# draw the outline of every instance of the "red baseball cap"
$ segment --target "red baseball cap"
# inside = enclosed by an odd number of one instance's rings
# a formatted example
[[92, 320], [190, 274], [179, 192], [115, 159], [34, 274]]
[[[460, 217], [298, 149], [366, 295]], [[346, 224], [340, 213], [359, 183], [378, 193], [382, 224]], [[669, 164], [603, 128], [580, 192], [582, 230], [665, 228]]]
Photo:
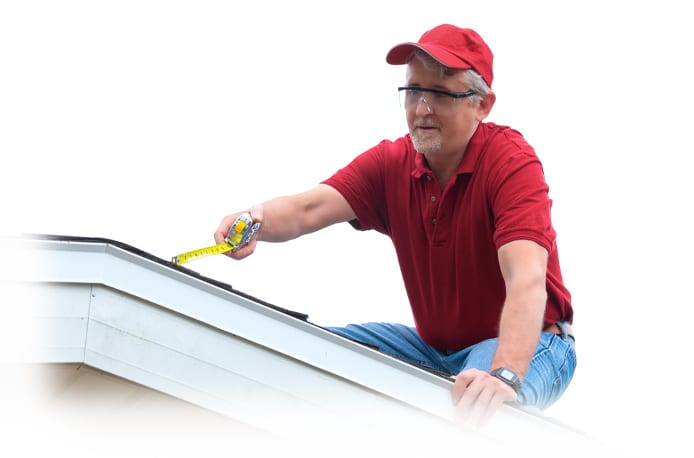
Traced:
[[424, 33], [417, 43], [409, 42], [398, 44], [387, 53], [386, 60], [389, 64], [398, 65], [405, 64], [410, 53], [416, 48], [421, 49], [443, 65], [455, 69], [472, 69], [479, 73], [490, 88], [493, 80], [493, 55], [490, 49], [481, 37], [473, 29], [461, 28], [448, 24], [442, 24]]

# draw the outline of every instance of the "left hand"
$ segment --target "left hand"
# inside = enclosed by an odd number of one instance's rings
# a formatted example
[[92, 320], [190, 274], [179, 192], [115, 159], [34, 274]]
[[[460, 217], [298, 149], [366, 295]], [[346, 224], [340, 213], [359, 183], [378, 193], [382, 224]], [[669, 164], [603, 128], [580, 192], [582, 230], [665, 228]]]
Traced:
[[517, 401], [517, 395], [513, 388], [487, 372], [476, 369], [466, 369], [456, 376], [452, 376], [454, 383], [452, 390], [452, 400], [455, 406], [457, 418], [465, 425], [476, 427], [481, 426], [488, 421], [503, 402], [513, 402]]

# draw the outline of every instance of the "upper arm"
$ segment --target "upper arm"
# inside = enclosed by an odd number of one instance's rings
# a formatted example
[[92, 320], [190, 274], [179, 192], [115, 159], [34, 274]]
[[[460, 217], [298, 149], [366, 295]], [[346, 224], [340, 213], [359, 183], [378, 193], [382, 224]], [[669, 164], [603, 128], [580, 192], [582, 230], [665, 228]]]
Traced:
[[508, 295], [513, 288], [524, 287], [541, 286], [544, 291], [546, 280], [546, 274], [548, 258], [548, 253], [546, 249], [534, 241], [526, 240], [515, 240], [502, 245], [498, 250], [498, 254], [500, 269], [506, 285]]

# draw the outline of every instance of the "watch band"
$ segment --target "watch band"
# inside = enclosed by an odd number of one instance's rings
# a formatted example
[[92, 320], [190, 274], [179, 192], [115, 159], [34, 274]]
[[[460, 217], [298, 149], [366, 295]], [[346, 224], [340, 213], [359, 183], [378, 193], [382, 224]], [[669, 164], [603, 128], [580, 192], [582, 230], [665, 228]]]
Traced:
[[502, 367], [494, 369], [490, 373], [491, 375], [499, 379], [513, 388], [516, 394], [520, 394], [521, 388], [521, 384], [520, 379], [515, 372], [509, 369]]

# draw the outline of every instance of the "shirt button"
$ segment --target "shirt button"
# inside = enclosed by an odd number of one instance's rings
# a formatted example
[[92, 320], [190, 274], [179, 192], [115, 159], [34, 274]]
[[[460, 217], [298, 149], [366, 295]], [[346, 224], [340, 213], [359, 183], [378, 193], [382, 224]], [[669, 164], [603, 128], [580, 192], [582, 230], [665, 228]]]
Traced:
[[436, 196], [431, 196], [431, 202], [436, 202]]
[[432, 224], [435, 225], [436, 225], [436, 218], [432, 219]]
[[431, 181], [431, 177], [430, 175], [426, 175], [426, 177], [427, 181]]

